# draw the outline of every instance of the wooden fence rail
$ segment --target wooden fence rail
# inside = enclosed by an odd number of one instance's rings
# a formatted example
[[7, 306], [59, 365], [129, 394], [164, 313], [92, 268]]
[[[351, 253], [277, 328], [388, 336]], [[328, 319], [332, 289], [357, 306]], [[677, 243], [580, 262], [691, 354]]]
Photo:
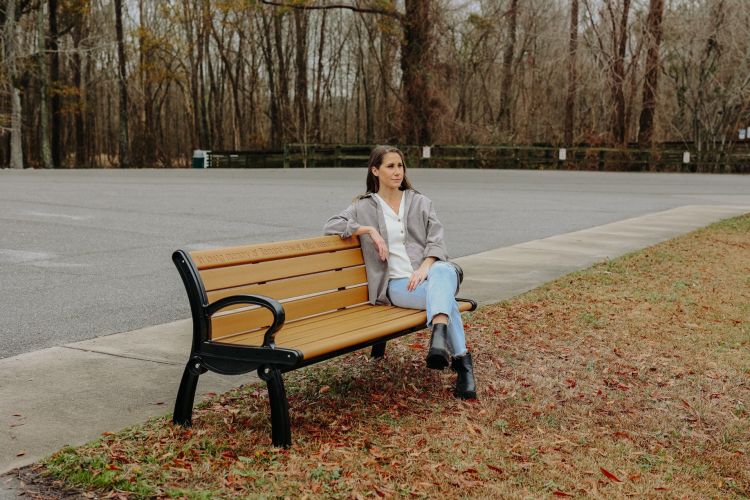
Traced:
[[[429, 157], [424, 157], [422, 146], [403, 146], [408, 168], [532, 169], [674, 172], [722, 173], [750, 173], [750, 147], [737, 147], [727, 152], [666, 149], [641, 150], [637, 149], [620, 149], [593, 147], [575, 147], [565, 149], [565, 159], [561, 160], [560, 149], [556, 147], [536, 146], [485, 146], [437, 145], [430, 148]], [[210, 168], [308, 168], [325, 167], [330, 168], [365, 167], [372, 145], [288, 144], [281, 150], [243, 151], [213, 151], [209, 153]], [[686, 150], [689, 154], [689, 160], [685, 154]]]

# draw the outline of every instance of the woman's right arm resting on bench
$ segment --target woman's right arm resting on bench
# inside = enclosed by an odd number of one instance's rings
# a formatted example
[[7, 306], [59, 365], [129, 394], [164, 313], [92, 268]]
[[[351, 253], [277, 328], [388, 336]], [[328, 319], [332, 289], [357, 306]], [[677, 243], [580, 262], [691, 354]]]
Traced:
[[328, 220], [324, 226], [324, 233], [327, 235], [338, 235], [343, 238], [347, 238], [353, 236], [369, 235], [377, 249], [381, 260], [385, 261], [388, 254], [388, 250], [387, 245], [384, 240], [375, 227], [369, 226], [361, 226], [356, 219], [356, 211], [355, 204], [352, 204], [339, 214], [332, 217]]

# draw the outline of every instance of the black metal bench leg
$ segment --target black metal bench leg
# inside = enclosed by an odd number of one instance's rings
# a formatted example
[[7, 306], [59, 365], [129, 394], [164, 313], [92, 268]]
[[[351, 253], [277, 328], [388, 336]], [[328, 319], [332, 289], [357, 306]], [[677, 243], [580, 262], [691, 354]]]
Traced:
[[271, 410], [272, 436], [272, 441], [274, 446], [285, 447], [291, 446], [291, 432], [288, 402], [281, 373], [277, 368], [269, 367], [261, 367], [259, 370], [259, 377], [265, 381], [267, 385]]
[[385, 353], [386, 343], [385, 341], [373, 345], [372, 348], [371, 353], [371, 357], [375, 358], [379, 358], [383, 357]]
[[205, 373], [206, 369], [201, 364], [200, 358], [193, 357], [188, 362], [183, 373], [175, 405], [173, 416], [173, 423], [188, 427], [192, 426], [192, 412], [197, 385], [200, 374]]

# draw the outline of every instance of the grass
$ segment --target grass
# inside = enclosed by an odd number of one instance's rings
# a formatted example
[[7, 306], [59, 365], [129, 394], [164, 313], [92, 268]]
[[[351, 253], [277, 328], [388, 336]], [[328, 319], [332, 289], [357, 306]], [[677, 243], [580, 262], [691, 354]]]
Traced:
[[611, 496], [749, 498], [750, 487], [750, 216], [744, 216], [564, 277], [507, 302], [483, 308], [466, 317], [468, 340], [475, 355], [479, 402], [461, 402], [450, 396], [454, 375], [426, 370], [423, 365], [425, 333], [389, 344], [385, 359], [374, 361], [363, 352], [286, 375], [295, 445], [289, 450], [270, 448], [267, 396], [262, 386], [247, 386], [205, 401], [196, 411], [192, 430], [171, 426], [168, 415], [77, 448], [65, 448], [32, 469], [32, 475], [96, 496], [214, 498], [259, 497], [520, 497]]

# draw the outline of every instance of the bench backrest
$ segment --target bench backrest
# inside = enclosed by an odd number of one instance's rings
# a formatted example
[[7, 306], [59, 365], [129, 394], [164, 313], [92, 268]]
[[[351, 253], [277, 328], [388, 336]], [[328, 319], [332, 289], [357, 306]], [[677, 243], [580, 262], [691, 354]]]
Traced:
[[[287, 324], [303, 318], [337, 310], [368, 302], [367, 281], [359, 239], [355, 237], [344, 240], [335, 235], [315, 238], [190, 252], [190, 256], [200, 276], [207, 302], [211, 303], [224, 297], [240, 294], [264, 295], [280, 301], [284, 306]], [[254, 307], [232, 306], [219, 312], [212, 318], [210, 338], [217, 340], [267, 327], [271, 322], [271, 313], [265, 309]]]

